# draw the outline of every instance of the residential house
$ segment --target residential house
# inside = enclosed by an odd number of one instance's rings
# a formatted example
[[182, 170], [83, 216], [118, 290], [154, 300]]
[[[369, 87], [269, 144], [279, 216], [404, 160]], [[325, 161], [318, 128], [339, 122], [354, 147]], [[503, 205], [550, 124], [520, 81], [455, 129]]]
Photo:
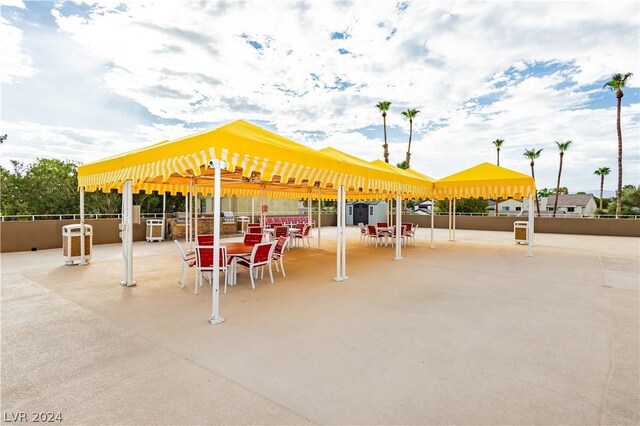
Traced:
[[[581, 216], [592, 216], [597, 207], [593, 194], [560, 194], [558, 199], [557, 214]], [[555, 195], [551, 195], [548, 197], [540, 197], [540, 210], [552, 213], [555, 201]]]

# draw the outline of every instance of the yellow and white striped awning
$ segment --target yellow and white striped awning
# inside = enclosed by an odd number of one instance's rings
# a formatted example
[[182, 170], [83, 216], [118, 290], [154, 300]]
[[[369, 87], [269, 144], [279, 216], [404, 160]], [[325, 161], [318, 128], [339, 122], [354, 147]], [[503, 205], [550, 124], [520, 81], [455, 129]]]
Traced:
[[413, 197], [429, 197], [433, 187], [432, 182], [417, 175], [406, 174], [371, 166], [362, 160], [348, 161], [334, 154], [320, 152], [244, 121], [238, 120], [209, 131], [173, 141], [167, 141], [78, 167], [78, 185], [88, 191], [121, 189], [124, 182], [129, 179], [133, 181], [134, 192], [167, 191], [175, 194], [191, 192], [191, 185], [196, 185], [201, 194], [211, 193], [213, 188], [213, 170], [208, 168], [209, 159], [223, 159], [228, 165], [222, 176], [222, 195], [256, 196], [264, 190], [266, 197], [295, 198], [310, 195], [317, 198], [317, 188], [321, 188], [322, 198], [333, 198], [338, 185], [345, 185], [348, 199], [368, 199], [383, 198], [391, 194], [401, 194]]
[[435, 195], [437, 199], [452, 198], [495, 198], [500, 197], [507, 198], [511, 197], [516, 198], [526, 197], [535, 192], [535, 182], [530, 176], [485, 162], [473, 167], [451, 175], [435, 182]]

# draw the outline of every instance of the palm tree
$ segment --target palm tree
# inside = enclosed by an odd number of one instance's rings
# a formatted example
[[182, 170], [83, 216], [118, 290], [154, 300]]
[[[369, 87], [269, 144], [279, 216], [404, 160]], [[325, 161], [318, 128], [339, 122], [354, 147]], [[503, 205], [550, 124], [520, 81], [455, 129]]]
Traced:
[[[492, 142], [496, 148], [497, 152], [497, 166], [499, 166], [500, 149], [505, 140], [500, 139], [497, 139]], [[501, 197], [496, 196], [495, 214], [498, 216], [499, 207], [499, 198]]]
[[571, 139], [564, 142], [555, 141], [556, 145], [558, 146], [559, 152], [560, 157], [559, 170], [556, 189], [556, 194], [554, 202], [553, 215], [554, 219], [556, 217], [556, 213], [558, 201], [560, 193], [560, 183], [563, 161], [563, 157], [565, 152], [569, 147], [572, 143]]
[[492, 142], [496, 148], [497, 152], [497, 166], [499, 166], [500, 152], [501, 147], [504, 142], [505, 141], [501, 139], [497, 139]]
[[409, 108], [405, 111], [401, 112], [405, 119], [409, 119], [410, 129], [408, 147], [406, 155], [406, 169], [410, 169], [410, 158], [411, 154], [410, 153], [412, 137], [412, 128], [413, 118], [421, 111]]
[[543, 188], [539, 190], [538, 189], [537, 195], [538, 193], [538, 197], [542, 198], [543, 197], [548, 197], [553, 192], [548, 188]]
[[601, 167], [594, 171], [594, 174], [599, 176], [601, 177], [600, 188], [600, 194], [599, 209], [602, 210], [603, 204], [603, 195], [604, 177], [609, 174], [611, 170], [610, 169], [609, 167]]
[[618, 147], [618, 175], [617, 194], [616, 217], [618, 219], [621, 209], [622, 179], [622, 149], [621, 116], [621, 102], [624, 95], [622, 90], [625, 86], [628, 78], [629, 78], [634, 74], [630, 73], [623, 74], [617, 73], [612, 76], [611, 80], [604, 84], [603, 88], [608, 88], [612, 91], [616, 92], [617, 104], [617, 125]]
[[384, 143], [383, 147], [384, 151], [384, 159], [386, 163], [389, 163], [389, 156], [387, 139], [386, 124], [386, 116], [390, 106], [392, 102], [386, 101], [380, 101], [376, 106], [382, 114], [383, 119], [384, 137]]
[[[525, 158], [527, 158], [531, 160], [530, 164], [531, 168], [532, 176], [535, 185], [534, 161], [536, 159], [540, 156], [542, 149], [536, 151], [535, 149], [531, 149], [529, 150], [525, 150], [524, 154]], [[537, 214], [539, 218], [540, 216], [539, 202], [538, 197], [536, 192], [536, 202]]]

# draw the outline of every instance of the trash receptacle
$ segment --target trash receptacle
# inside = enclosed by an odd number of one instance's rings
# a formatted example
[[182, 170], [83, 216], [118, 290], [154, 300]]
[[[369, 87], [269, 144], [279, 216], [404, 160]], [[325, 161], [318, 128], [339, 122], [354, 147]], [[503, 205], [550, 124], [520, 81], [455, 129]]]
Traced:
[[516, 244], [528, 244], [528, 221], [514, 221], [514, 236]]
[[[81, 230], [82, 224], [73, 224], [71, 225], [62, 226], [62, 236], [63, 240], [62, 244], [63, 248], [63, 254], [66, 264], [69, 265], [82, 262], [81, 249]], [[85, 233], [84, 242], [84, 256], [86, 263], [91, 259], [92, 243], [92, 234], [93, 236], [92, 226], [84, 224]]]
[[164, 224], [164, 220], [160, 219], [147, 219], [146, 235], [146, 239], [148, 242], [161, 241], [163, 236], [162, 232]]
[[246, 234], [246, 233], [248, 226], [249, 220], [250, 218], [246, 216], [239, 216], [238, 218], [237, 216], [238, 229], [242, 234]]

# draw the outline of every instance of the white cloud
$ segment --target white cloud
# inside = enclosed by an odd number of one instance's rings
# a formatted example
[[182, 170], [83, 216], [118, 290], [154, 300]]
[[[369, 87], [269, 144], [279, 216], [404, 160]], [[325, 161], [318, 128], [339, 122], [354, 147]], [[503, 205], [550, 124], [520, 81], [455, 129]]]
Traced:
[[[277, 0], [268, 2], [133, 2], [103, 1], [98, 5], [86, 3], [88, 12], [73, 15], [60, 2], [52, 12], [60, 36], [68, 37], [76, 48], [58, 52], [82, 50], [81, 61], [105, 90], [142, 106], [158, 119], [114, 131], [118, 140], [149, 143], [197, 132], [206, 123], [218, 123], [239, 118], [271, 123], [278, 132], [316, 147], [330, 145], [369, 160], [382, 157], [381, 136], [366, 137], [354, 130], [381, 125], [381, 117], [374, 104], [385, 99], [393, 102], [388, 118], [391, 156], [394, 163], [404, 159], [408, 126], [399, 113], [408, 106], [422, 110], [415, 121], [412, 166], [438, 178], [482, 161], [496, 161], [490, 142], [496, 138], [506, 139], [501, 164], [528, 173], [528, 164], [521, 155], [525, 147], [545, 147], [538, 174], [540, 186], [554, 186], [557, 163], [554, 139], [576, 140], [566, 157], [566, 182], [571, 190], [592, 187], [592, 170], [603, 165], [616, 166], [615, 109], [576, 109], [589, 103], [596, 86], [613, 72], [634, 72], [637, 76], [629, 81], [629, 88], [640, 88], [640, 73], [637, 50], [638, 43], [639, 7], [636, 1], [618, 1], [615, 8], [603, 1], [569, 2], [487, 2], [475, 1], [437, 2], [415, 1], [402, 11], [396, 2], [306, 2]], [[638, 139], [639, 105], [636, 99], [624, 97], [625, 180], [638, 183]], [[557, 64], [554, 72], [531, 73], [530, 69], [541, 64]], [[446, 126], [433, 131], [435, 122]], [[325, 135], [325, 140], [317, 141], [317, 134]], [[335, 32], [345, 36], [330, 39]]]
[[[2, 67], [0, 67], [0, 83], [11, 83], [20, 77], [28, 77], [35, 74], [36, 70], [32, 65], [31, 57], [22, 50], [21, 43], [23, 38], [23, 34], [21, 30], [13, 26], [4, 18], [0, 16], [0, 33], [3, 37], [0, 37], [0, 56], [2, 59]], [[22, 2], [14, 2], [18, 4]]]

